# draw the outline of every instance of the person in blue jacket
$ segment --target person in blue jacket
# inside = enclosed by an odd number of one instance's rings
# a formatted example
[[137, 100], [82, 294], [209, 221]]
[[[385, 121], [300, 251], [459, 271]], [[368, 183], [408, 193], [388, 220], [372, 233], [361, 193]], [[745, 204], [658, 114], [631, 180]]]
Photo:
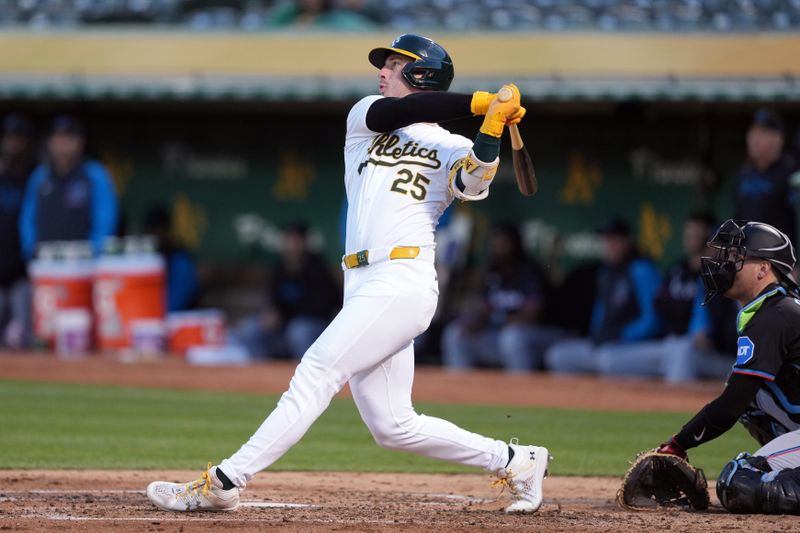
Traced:
[[621, 344], [655, 338], [660, 334], [661, 326], [655, 307], [655, 297], [661, 281], [659, 270], [652, 261], [638, 255], [632, 240], [630, 226], [622, 219], [612, 219], [600, 232], [602, 247], [602, 264], [598, 270], [596, 298], [593, 306], [590, 329], [590, 338], [563, 340], [550, 347], [545, 356], [547, 368], [558, 373], [598, 372], [598, 361], [604, 357], [606, 352]]
[[793, 244], [797, 247], [797, 214], [798, 194], [794, 176], [798, 171], [798, 161], [790, 154], [784, 154], [785, 134], [784, 124], [780, 117], [773, 109], [761, 108], [755, 112], [746, 135], [747, 163], [735, 178], [734, 185], [734, 220], [756, 220], [768, 224], [785, 233]]
[[117, 225], [118, 209], [117, 198], [110, 175], [100, 162], [85, 158], [85, 131], [83, 125], [72, 116], [61, 115], [54, 120], [52, 129], [47, 141], [47, 159], [32, 172], [25, 191], [20, 217], [20, 237], [23, 255], [27, 259], [33, 258], [40, 243], [51, 241], [90, 241], [96, 254], [101, 251], [106, 238], [114, 234]]
[[655, 306], [666, 336], [662, 339], [627, 343], [603, 352], [598, 360], [598, 373], [617, 376], [662, 377], [667, 383], [677, 383], [702, 378], [722, 379], [730, 372], [732, 363], [727, 355], [735, 351], [737, 334], [734, 326], [738, 307], [732, 300], [721, 298], [704, 305], [705, 292], [701, 279], [702, 257], [710, 253], [706, 245], [716, 225], [708, 214], [692, 213], [683, 223], [683, 248], [685, 256], [670, 268], [656, 295]]

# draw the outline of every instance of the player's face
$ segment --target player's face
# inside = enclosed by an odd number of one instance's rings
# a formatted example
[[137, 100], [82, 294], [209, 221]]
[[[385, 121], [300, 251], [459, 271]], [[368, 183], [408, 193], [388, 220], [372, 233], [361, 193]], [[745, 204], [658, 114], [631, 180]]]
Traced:
[[492, 256], [497, 259], [503, 259], [512, 255], [514, 246], [509, 236], [502, 232], [499, 231], [492, 235], [490, 242], [490, 248]]
[[724, 257], [726, 261], [735, 264], [735, 269], [737, 272], [741, 270], [745, 264], [746, 258], [746, 254], [743, 249], [737, 246], [729, 246], [725, 251], [725, 257]]
[[48, 144], [49, 156], [55, 160], [77, 160], [82, 154], [84, 146], [84, 141], [82, 136], [69, 133], [57, 132], [51, 135]]
[[771, 272], [769, 262], [756, 258], [747, 258], [743, 260], [741, 268], [736, 274], [732, 285], [723, 295], [727, 297], [745, 303], [750, 301], [763, 290], [764, 286], [768, 283], [774, 281], [773, 277], [768, 277], [764, 274]]
[[683, 250], [687, 255], [694, 256], [703, 252], [705, 248], [705, 244], [709, 236], [709, 228], [705, 223], [695, 220], [690, 220], [685, 223], [683, 230]]
[[30, 146], [30, 142], [26, 136], [10, 133], [3, 136], [2, 141], [0, 141], [0, 152], [3, 156], [10, 157], [15, 157], [25, 151]]
[[627, 259], [631, 251], [631, 241], [627, 236], [617, 235], [604, 235], [601, 239], [601, 250], [603, 262], [610, 266], [616, 266], [624, 263]]
[[290, 261], [294, 261], [303, 257], [307, 250], [305, 237], [301, 234], [296, 232], [287, 232], [283, 238], [281, 254], [284, 258]]
[[387, 57], [384, 65], [379, 72], [379, 91], [381, 95], [388, 97], [402, 97], [414, 92], [402, 76], [402, 68], [412, 60], [410, 58], [397, 54], [392, 54]]
[[783, 148], [784, 138], [782, 133], [757, 125], [753, 125], [749, 130], [746, 138], [748, 154], [751, 160], [757, 164], [768, 164], [776, 160], [780, 155]]

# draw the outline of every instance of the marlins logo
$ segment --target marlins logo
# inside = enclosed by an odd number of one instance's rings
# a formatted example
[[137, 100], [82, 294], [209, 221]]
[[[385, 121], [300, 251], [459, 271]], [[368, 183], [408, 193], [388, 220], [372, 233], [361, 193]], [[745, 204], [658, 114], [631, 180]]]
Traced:
[[736, 366], [741, 366], [747, 364], [754, 356], [755, 345], [748, 336], [739, 336], [737, 343], [737, 353]]

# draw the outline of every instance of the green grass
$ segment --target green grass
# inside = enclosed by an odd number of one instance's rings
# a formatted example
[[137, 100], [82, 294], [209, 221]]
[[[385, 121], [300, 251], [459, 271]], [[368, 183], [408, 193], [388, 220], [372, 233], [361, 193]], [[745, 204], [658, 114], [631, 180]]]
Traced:
[[[217, 462], [235, 451], [247, 439], [276, 404], [277, 396], [197, 392], [6, 381], [0, 381], [0, 469], [200, 469], [209, 461]], [[636, 451], [657, 445], [681, 427], [693, 413], [632, 413], [529, 408], [451, 405], [416, 403], [417, 412], [442, 417], [472, 431], [506, 440], [515, 435], [521, 442], [547, 445], [555, 458], [550, 471], [555, 475], [622, 475]], [[376, 447], [350, 399], [337, 399], [305, 436], [273, 469], [317, 471], [468, 472], [472, 469]], [[755, 451], [755, 442], [739, 427], [690, 453], [693, 463], [705, 469], [714, 478], [726, 461], [742, 450]]]

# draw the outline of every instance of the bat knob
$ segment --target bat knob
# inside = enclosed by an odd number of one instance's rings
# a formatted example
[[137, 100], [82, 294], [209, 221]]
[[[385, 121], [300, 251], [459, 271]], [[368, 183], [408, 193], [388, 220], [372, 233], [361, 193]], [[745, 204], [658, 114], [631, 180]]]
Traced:
[[505, 86], [497, 92], [497, 97], [500, 102], [505, 102], [511, 100], [513, 96], [513, 93], [511, 89]]

